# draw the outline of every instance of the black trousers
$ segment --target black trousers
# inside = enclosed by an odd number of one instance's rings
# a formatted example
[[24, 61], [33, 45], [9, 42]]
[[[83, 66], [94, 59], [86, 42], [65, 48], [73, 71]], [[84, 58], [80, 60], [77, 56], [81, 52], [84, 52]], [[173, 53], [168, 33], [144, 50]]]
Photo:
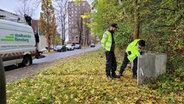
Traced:
[[105, 52], [106, 58], [106, 75], [109, 76], [111, 75], [110, 72], [111, 71], [112, 71], [112, 76], [115, 76], [117, 74], [115, 73], [117, 66], [117, 64], [115, 55], [113, 51], [107, 51]]
[[[128, 63], [130, 62], [127, 57], [128, 57], [127, 53], [125, 51], [124, 57], [121, 68], [120, 69], [119, 75], [120, 74], [121, 76], [124, 71]], [[133, 61], [133, 66], [132, 73], [133, 71], [133, 76], [136, 76], [137, 74], [137, 56]]]

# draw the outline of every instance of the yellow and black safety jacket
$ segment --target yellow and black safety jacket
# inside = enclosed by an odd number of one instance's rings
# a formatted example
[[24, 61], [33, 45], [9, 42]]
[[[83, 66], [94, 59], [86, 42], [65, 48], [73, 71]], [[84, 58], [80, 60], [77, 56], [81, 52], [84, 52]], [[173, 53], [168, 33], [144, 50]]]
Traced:
[[126, 53], [128, 54], [128, 58], [130, 62], [133, 62], [134, 59], [140, 55], [140, 51], [137, 46], [137, 44], [140, 39], [135, 39], [134, 41], [130, 43], [126, 49]]
[[107, 51], [114, 51], [115, 45], [114, 36], [113, 38], [113, 33], [108, 30], [103, 34], [103, 36], [101, 42], [102, 47]]

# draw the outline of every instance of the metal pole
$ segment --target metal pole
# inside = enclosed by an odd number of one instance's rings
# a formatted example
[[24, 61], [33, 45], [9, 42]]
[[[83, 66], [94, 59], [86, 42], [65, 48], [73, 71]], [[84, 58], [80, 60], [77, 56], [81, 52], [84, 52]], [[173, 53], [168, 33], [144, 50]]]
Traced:
[[2, 59], [0, 56], [0, 104], [6, 104], [6, 86], [5, 77], [5, 73]]

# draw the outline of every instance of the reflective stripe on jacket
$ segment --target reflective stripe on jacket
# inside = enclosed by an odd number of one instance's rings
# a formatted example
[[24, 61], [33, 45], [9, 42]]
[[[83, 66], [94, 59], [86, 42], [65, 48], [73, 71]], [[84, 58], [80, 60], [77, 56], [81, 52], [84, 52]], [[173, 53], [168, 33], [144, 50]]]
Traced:
[[137, 43], [140, 39], [135, 39], [134, 41], [129, 44], [126, 50], [127, 53], [129, 53], [131, 54], [128, 54], [128, 58], [130, 62], [133, 62], [134, 59], [140, 55], [139, 48], [138, 50]]
[[111, 50], [112, 42], [112, 36], [110, 32], [108, 31], [106, 31], [103, 35], [101, 42], [102, 47], [107, 51], [110, 51]]

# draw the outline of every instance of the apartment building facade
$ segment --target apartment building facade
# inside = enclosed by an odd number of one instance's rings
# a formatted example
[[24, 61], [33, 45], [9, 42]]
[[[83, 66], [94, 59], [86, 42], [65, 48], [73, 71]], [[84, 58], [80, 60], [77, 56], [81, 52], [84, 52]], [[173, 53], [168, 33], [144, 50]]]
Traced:
[[85, 0], [81, 1], [81, 2], [77, 4], [73, 1], [68, 2], [68, 36], [69, 40], [68, 43], [79, 43], [83, 44], [86, 38], [88, 37], [88, 40], [90, 35], [91, 34], [90, 29], [91, 28], [88, 28], [86, 24], [89, 20], [88, 18], [82, 18], [82, 15], [86, 15], [86, 14], [90, 13], [91, 8], [90, 7], [89, 3], [86, 1]]

